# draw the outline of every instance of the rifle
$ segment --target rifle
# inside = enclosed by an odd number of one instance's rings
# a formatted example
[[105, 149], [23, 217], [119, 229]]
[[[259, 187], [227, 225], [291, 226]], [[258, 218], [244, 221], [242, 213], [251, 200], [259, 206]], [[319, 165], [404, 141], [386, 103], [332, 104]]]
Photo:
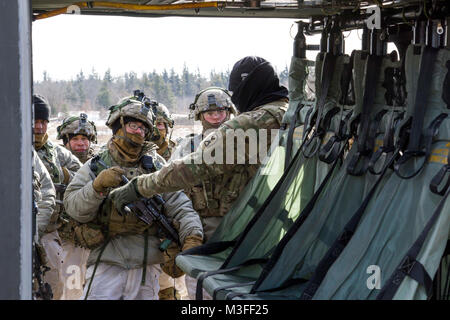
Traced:
[[[173, 241], [179, 246], [181, 246], [178, 233], [166, 217], [162, 212], [162, 208], [164, 207], [165, 203], [164, 199], [159, 195], [156, 195], [151, 198], [144, 198], [126, 206], [124, 209], [128, 214], [134, 213], [138, 218], [149, 226], [155, 223], [167, 238], [163, 240], [159, 247], [159, 251], [165, 251]], [[97, 156], [91, 160], [91, 169], [95, 172], [96, 170], [97, 162], [105, 168], [109, 168], [109, 166]], [[121, 177], [124, 184], [128, 183], [129, 181], [123, 174]]]
[[[41, 257], [44, 255], [43, 248], [35, 242], [33, 244], [33, 281], [37, 285], [37, 289], [34, 285], [34, 294], [35, 298], [39, 298], [45, 300], [51, 300], [53, 297], [53, 295], [51, 287], [48, 283], [44, 282], [43, 277], [50, 268], [44, 265]], [[34, 199], [34, 194], [33, 196], [33, 213], [36, 218], [38, 210], [37, 205]]]
[[161, 229], [167, 238], [163, 241], [159, 247], [159, 251], [165, 251], [173, 241], [179, 246], [181, 246], [178, 234], [176, 230], [172, 226], [163, 213], [158, 209], [163, 207], [165, 203], [163, 199], [160, 195], [156, 195], [151, 198], [146, 198], [137, 201], [125, 207], [125, 210], [133, 212], [140, 220], [149, 225], [153, 222]]
[[51, 286], [46, 282], [44, 282], [43, 277], [50, 268], [42, 264], [41, 256], [43, 248], [36, 243], [34, 243], [33, 248], [33, 256], [34, 260], [33, 267], [33, 277], [37, 284], [37, 289], [34, 290], [34, 296], [41, 299], [46, 300], [51, 300], [53, 297]]

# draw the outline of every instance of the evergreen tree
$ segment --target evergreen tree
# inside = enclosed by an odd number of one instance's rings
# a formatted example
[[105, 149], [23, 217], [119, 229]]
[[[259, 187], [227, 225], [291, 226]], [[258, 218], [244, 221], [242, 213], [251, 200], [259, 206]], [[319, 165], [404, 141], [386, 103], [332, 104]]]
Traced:
[[75, 84], [76, 92], [78, 96], [78, 100], [80, 104], [79, 107], [80, 107], [84, 104], [86, 100], [86, 96], [84, 90], [84, 84], [85, 78], [84, 74], [82, 70], [80, 70], [80, 73], [76, 75], [76, 79]]
[[113, 81], [113, 79], [111, 75], [111, 71], [110, 68], [108, 68], [105, 73], [103, 79], [103, 81], [105, 81], [109, 83], [112, 83]]
[[103, 81], [96, 100], [99, 105], [103, 107], [108, 107], [113, 104], [112, 103], [109, 89], [108, 88], [108, 83], [107, 81]]

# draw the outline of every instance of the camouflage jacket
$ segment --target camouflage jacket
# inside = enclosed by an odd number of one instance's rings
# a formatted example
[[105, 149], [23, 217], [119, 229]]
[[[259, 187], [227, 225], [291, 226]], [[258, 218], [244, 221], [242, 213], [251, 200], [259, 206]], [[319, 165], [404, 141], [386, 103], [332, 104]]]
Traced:
[[[258, 154], [249, 151], [254, 147], [265, 147], [268, 151], [276, 132], [271, 131], [280, 129], [281, 121], [288, 105], [285, 101], [280, 100], [259, 107], [251, 111], [243, 113], [236, 117], [227, 121], [219, 128], [205, 137], [196, 151], [182, 158], [171, 161], [158, 172], [140, 177], [137, 179], [138, 190], [142, 195], [148, 197], [154, 194], [182, 189], [186, 190], [194, 203], [194, 207], [200, 214], [204, 223], [206, 217], [215, 217], [214, 227], [209, 228], [204, 224], [207, 237], [214, 231], [218, 224], [219, 218], [224, 216], [250, 180], [254, 176], [262, 161]], [[229, 133], [237, 135], [241, 133], [252, 133], [257, 141], [242, 140], [242, 149], [238, 150], [239, 143], [234, 143], [235, 139], [226, 140]], [[228, 155], [232, 155], [231, 161], [227, 161]], [[217, 161], [210, 160], [218, 155]], [[263, 140], [264, 132], [267, 138]], [[223, 157], [220, 162], [220, 153]]]
[[55, 208], [55, 203], [56, 193], [50, 175], [44, 165], [35, 151], [33, 151], [33, 184], [34, 200], [36, 204], [37, 208], [36, 224], [39, 237], [43, 235], [48, 225], [52, 214]]
[[[77, 170], [81, 167], [81, 163], [76, 156], [73, 155], [70, 151], [63, 147], [53, 143], [51, 141], [47, 141], [37, 152], [41, 160], [44, 164], [51, 176], [53, 183], [66, 184], [71, 180]], [[65, 177], [65, 174], [63, 170], [63, 167], [67, 169], [68, 177]]]
[[63, 194], [65, 186], [70, 182], [74, 175], [81, 166], [81, 161], [68, 150], [64, 147], [53, 143], [51, 141], [47, 141], [40, 149], [36, 151], [51, 177], [53, 183], [56, 190], [56, 207], [47, 226], [47, 232], [52, 232], [60, 227], [60, 216], [64, 213], [63, 200]]
[[[126, 232], [110, 238], [100, 258], [101, 262], [120, 266], [128, 269], [141, 268], [145, 257], [147, 257], [147, 264], [158, 264], [163, 262], [163, 256], [158, 247], [160, 243], [160, 238], [155, 224], [142, 233], [142, 222], [137, 219], [135, 215], [130, 214], [125, 217], [119, 217], [113, 212], [114, 208], [109, 201], [108, 195], [102, 196], [93, 189], [93, 185], [96, 175], [91, 169], [90, 164], [93, 159], [89, 159], [77, 173], [67, 188], [64, 197], [64, 203], [67, 213], [74, 219], [83, 224], [96, 224], [107, 209], [111, 219], [110, 226], [114, 223], [115, 229], [136, 226], [135, 232], [130, 229]], [[170, 192], [161, 194], [165, 201], [164, 212], [168, 218], [178, 221], [180, 225], [179, 233], [181, 244], [187, 235], [197, 235], [204, 236], [199, 216], [193, 209], [190, 201], [183, 192]], [[149, 172], [142, 167], [141, 162], [131, 167], [120, 166], [107, 148], [99, 154], [109, 166], [119, 166], [125, 170], [125, 176], [129, 179]], [[159, 168], [166, 162], [153, 149], [146, 154], [154, 159], [155, 169]], [[87, 265], [94, 264], [100, 252], [101, 246], [91, 250]], [[143, 253], [147, 241], [147, 253]], [[116, 217], [114, 221], [112, 216]]]

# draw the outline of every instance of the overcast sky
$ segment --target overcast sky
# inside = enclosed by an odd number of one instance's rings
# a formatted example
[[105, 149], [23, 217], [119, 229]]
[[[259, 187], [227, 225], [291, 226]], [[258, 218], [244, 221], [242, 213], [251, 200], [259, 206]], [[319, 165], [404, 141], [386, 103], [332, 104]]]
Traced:
[[[192, 72], [199, 68], [202, 74], [207, 75], [210, 70], [223, 71], [230, 70], [236, 61], [248, 55], [258, 55], [273, 63], [279, 71], [283, 70], [290, 62], [296, 28], [292, 19], [191, 18], [172, 17], [158, 18], [106, 17], [96, 16], [63, 15], [33, 22], [33, 58], [34, 80], [41, 80], [45, 69], [53, 80], [72, 79], [81, 69], [86, 76], [94, 68], [102, 77], [107, 68], [111, 68], [112, 74], [116, 76], [133, 70], [140, 76], [142, 72], [169, 70], [173, 68], [179, 73], [185, 63]], [[347, 49], [358, 48], [359, 41], [355, 32], [347, 40]], [[309, 52], [308, 57], [313, 60], [317, 52]], [[309, 43], [319, 43], [317, 38]]]

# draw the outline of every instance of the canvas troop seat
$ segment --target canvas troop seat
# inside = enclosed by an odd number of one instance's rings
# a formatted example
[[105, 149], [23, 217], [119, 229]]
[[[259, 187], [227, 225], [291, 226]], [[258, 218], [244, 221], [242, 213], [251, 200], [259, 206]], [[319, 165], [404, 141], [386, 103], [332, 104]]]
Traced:
[[[377, 191], [372, 197], [367, 198], [365, 210], [358, 209], [333, 240], [329, 242], [327, 254], [319, 254], [320, 262], [313, 269], [309, 278], [305, 272], [304, 265], [314, 263], [314, 255], [302, 260], [298, 258], [305, 243], [298, 235], [300, 228], [295, 235], [296, 243], [290, 242], [276, 261], [275, 266], [251, 295], [238, 296], [242, 298], [259, 298], [354, 299], [424, 299], [430, 296], [433, 278], [440, 261], [449, 236], [450, 220], [448, 199], [450, 180], [444, 181], [445, 174], [449, 172], [449, 134], [448, 101], [444, 101], [445, 85], [444, 78], [448, 77], [449, 51], [445, 49], [435, 50], [421, 46], [410, 46], [406, 56], [406, 76], [408, 96], [408, 107], [404, 122], [399, 125], [397, 144], [404, 150], [399, 154], [400, 147], [396, 147], [398, 155], [394, 163], [395, 174], [383, 175]], [[371, 284], [369, 271], [374, 267], [381, 271], [381, 278]], [[319, 235], [321, 245], [307, 249], [314, 253], [320, 252], [326, 241]], [[292, 274], [290, 281], [297, 279], [297, 284], [287, 285], [283, 288], [280, 284], [289, 284], [284, 274]], [[332, 233], [328, 219], [322, 228], [328, 228], [327, 236]], [[295, 272], [290, 271], [288, 263], [294, 266]], [[298, 259], [293, 262], [288, 259]], [[303, 230], [307, 233], [312, 230]]]
[[[319, 299], [425, 299], [430, 296], [432, 288], [431, 282], [438, 267], [449, 237], [450, 221], [450, 204], [445, 189], [437, 193], [438, 189], [430, 188], [442, 170], [447, 171], [450, 145], [450, 123], [448, 102], [443, 100], [443, 92], [447, 91], [444, 80], [449, 71], [450, 51], [446, 49], [436, 49], [411, 45], [408, 49], [405, 63], [408, 98], [408, 106], [405, 125], [409, 127], [408, 143], [402, 155], [395, 163], [396, 174], [389, 177], [375, 201], [371, 201], [364, 216], [350, 241], [342, 253], [330, 269], [314, 297]], [[381, 290], [367, 285], [368, 274], [366, 269], [370, 266], [376, 266], [381, 272], [380, 284]]]
[[[239, 253], [247, 250], [240, 246], [240, 242], [251, 243], [258, 240], [256, 236], [259, 232], [248, 232], [249, 229], [255, 230], [252, 225], [256, 221], [264, 228], [266, 233], [270, 233], [271, 237], [267, 239], [270, 247], [275, 245], [278, 240], [293, 222], [298, 214], [314, 193], [316, 179], [315, 176], [317, 164], [318, 152], [305, 162], [302, 153], [297, 152], [288, 170], [284, 174], [285, 178], [276, 193], [286, 195], [285, 199], [269, 197], [265, 202], [263, 210], [258, 210], [257, 215], [245, 226], [246, 230], [237, 228], [243, 235], [239, 240], [239, 245], [235, 246], [232, 242], [233, 248], [230, 255], [230, 249], [215, 254], [215, 258], [211, 254], [206, 257], [192, 255], [177, 257], [177, 264], [184, 270], [191, 274], [198, 275], [198, 270], [216, 270], [220, 260], [226, 259], [222, 266], [239, 264], [246, 260], [254, 260], [256, 256], [263, 256], [268, 253], [267, 244], [262, 244], [256, 252], [251, 252], [248, 257], [244, 257]], [[340, 96], [340, 85], [342, 72], [345, 62], [348, 62], [348, 57], [342, 56], [333, 59], [336, 66], [335, 72], [330, 72], [330, 67], [335, 68], [329, 61], [326, 74], [335, 76], [329, 78], [328, 83], [328, 87], [325, 93], [330, 89], [330, 95], [325, 94], [320, 111], [318, 123], [323, 126], [321, 119], [320, 114], [326, 115], [329, 110], [335, 108]], [[211, 247], [215, 246], [213, 239], [221, 239], [224, 245], [224, 239], [231, 239], [229, 229], [223, 226], [232, 226], [228, 222], [237, 216], [239, 217], [239, 212], [235, 212], [235, 206], [226, 216], [209, 243]], [[286, 116], [298, 114], [310, 107], [306, 104], [302, 106], [293, 99], [294, 106], [291, 102], [290, 109], [291, 111], [293, 106], [297, 112], [288, 111]], [[265, 218], [271, 220], [274, 228], [266, 229], [267, 224], [263, 222]], [[285, 140], [285, 145], [282, 139], [281, 148], [284, 150], [289, 139], [289, 134]], [[324, 56], [317, 59], [316, 65], [321, 66]], [[307, 171], [303, 167], [303, 162], [311, 164]], [[327, 125], [329, 126], [336, 122], [331, 117]], [[205, 260], [209, 266], [215, 266], [210, 269], [205, 268]], [[293, 63], [298, 65], [300, 61], [294, 58]], [[297, 116], [297, 120], [304, 121], [301, 115]], [[323, 163], [322, 165], [329, 167], [330, 163]], [[230, 228], [236, 230], [236, 223]], [[287, 134], [294, 132], [291, 127]], [[241, 197], [236, 203], [243, 202]], [[298, 201], [300, 195], [302, 195], [302, 201]], [[203, 266], [198, 269], [192, 266]], [[329, 128], [325, 128], [324, 132], [327, 132]], [[225, 247], [231, 244], [225, 243]], [[305, 68], [306, 63], [301, 67]], [[236, 253], [237, 247], [239, 247], [237, 254]], [[307, 177], [303, 176], [306, 172]], [[263, 215], [264, 219], [259, 218]], [[217, 252], [215, 247], [213, 251]], [[322, 139], [318, 141], [322, 143]], [[291, 218], [290, 213], [293, 214]]]
[[[373, 57], [364, 52], [354, 52], [354, 67], [355, 83], [364, 84], [355, 90], [356, 105], [353, 117], [354, 123], [359, 123], [357, 138], [339, 173], [330, 181], [315, 204], [309, 211], [305, 209], [286, 235], [280, 242], [265, 267], [259, 278], [249, 291], [249, 286], [242, 288], [235, 288], [232, 293], [223, 294], [223, 298], [258, 299], [295, 299], [300, 297], [307, 281], [330, 246], [354, 211], [358, 210], [364, 198], [377, 189], [374, 185], [378, 175], [367, 172], [371, 155], [364, 150], [360, 150], [362, 144], [358, 144], [358, 138], [362, 136], [371, 137], [363, 141], [372, 141], [372, 145], [362, 146], [373, 153], [375, 139], [386, 134], [382, 130], [389, 125], [379, 125], [383, 121], [393, 123], [392, 118], [397, 118], [399, 110], [394, 110], [384, 102], [386, 91], [384, 87], [386, 70], [400, 67], [399, 62], [392, 61], [390, 57]], [[358, 159], [358, 163], [367, 163], [367, 165], [350, 167], [358, 153], [362, 151], [363, 159]], [[391, 117], [381, 117], [380, 114], [388, 114], [387, 110], [391, 111]], [[373, 93], [372, 99], [368, 98], [369, 93]], [[378, 67], [373, 69], [373, 65], [378, 63]], [[367, 127], [367, 122], [372, 125]]]

